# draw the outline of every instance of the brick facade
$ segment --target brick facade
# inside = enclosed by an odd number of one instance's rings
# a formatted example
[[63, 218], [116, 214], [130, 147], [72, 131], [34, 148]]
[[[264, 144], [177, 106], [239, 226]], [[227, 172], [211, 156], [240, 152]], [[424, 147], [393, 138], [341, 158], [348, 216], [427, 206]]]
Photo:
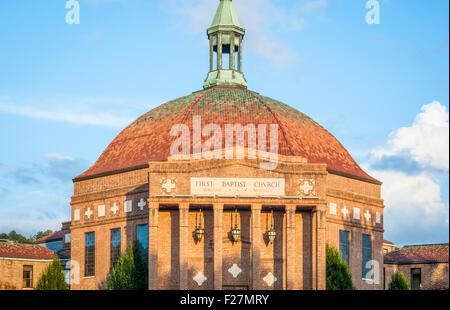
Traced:
[[[102, 289], [110, 267], [110, 229], [122, 228], [122, 251], [128, 242], [136, 239], [136, 225], [149, 223], [149, 289], [325, 289], [325, 246], [327, 242], [339, 249], [339, 229], [351, 230], [350, 268], [355, 286], [361, 289], [381, 289], [383, 284], [368, 284], [362, 280], [361, 245], [362, 234], [370, 234], [372, 242], [372, 258], [382, 263], [383, 224], [381, 219], [378, 223], [376, 213], [383, 214], [383, 202], [380, 198], [380, 185], [370, 181], [365, 181], [329, 173], [323, 164], [308, 164], [304, 158], [281, 158], [278, 167], [272, 171], [260, 170], [256, 160], [215, 160], [211, 161], [177, 160], [150, 163], [148, 168], [76, 181], [72, 204], [71, 248], [72, 260], [80, 264], [80, 284], [72, 284], [71, 289]], [[192, 177], [249, 178], [266, 179], [277, 178], [286, 180], [285, 196], [275, 197], [206, 197], [190, 195], [190, 181]], [[84, 237], [86, 232], [95, 232], [95, 277], [84, 277]], [[205, 233], [201, 241], [196, 240], [194, 232], [198, 221], [200, 211]], [[232, 243], [231, 230], [235, 223], [241, 230], [241, 241]], [[272, 213], [276, 238], [272, 245], [268, 240], [267, 234], [272, 218]], [[305, 180], [314, 185], [307, 195], [299, 189]], [[353, 208], [360, 208], [360, 219], [353, 219]], [[330, 203], [336, 204], [336, 214], [330, 214]], [[341, 211], [345, 207], [350, 211], [345, 217]], [[131, 209], [127, 210], [125, 201], [131, 201]], [[363, 217], [369, 212], [372, 217]]]

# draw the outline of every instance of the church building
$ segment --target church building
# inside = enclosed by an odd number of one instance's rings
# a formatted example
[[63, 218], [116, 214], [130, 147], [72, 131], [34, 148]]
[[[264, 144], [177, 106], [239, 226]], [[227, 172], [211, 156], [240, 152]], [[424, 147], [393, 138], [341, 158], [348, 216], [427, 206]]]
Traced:
[[168, 102], [146, 113], [123, 130], [110, 144], [92, 167], [74, 179], [74, 194], [71, 200], [71, 263], [79, 265], [79, 279], [72, 279], [71, 289], [103, 289], [108, 273], [128, 243], [137, 240], [145, 250], [149, 270], [148, 283], [149, 290], [326, 290], [326, 244], [339, 249], [352, 275], [356, 289], [382, 289], [383, 247], [383, 215], [384, 203], [381, 197], [381, 183], [363, 171], [344, 147], [334, 136], [308, 116], [285, 104], [248, 89], [243, 69], [243, 41], [245, 33], [234, 10], [232, 0], [220, 0], [219, 7], [207, 34], [209, 41], [209, 70], [202, 90]]

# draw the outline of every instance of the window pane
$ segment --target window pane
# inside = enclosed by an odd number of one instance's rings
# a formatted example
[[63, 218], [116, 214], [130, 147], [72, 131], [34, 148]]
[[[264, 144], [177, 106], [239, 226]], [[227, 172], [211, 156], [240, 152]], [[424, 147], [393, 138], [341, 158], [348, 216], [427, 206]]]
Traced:
[[33, 278], [33, 266], [23, 266], [23, 287], [26, 288], [32, 288]]
[[370, 264], [368, 264], [371, 259], [372, 259], [371, 255], [372, 253], [371, 236], [369, 235], [363, 234], [362, 243], [362, 277], [363, 279], [370, 278], [370, 274], [371, 268]]
[[143, 260], [147, 263], [148, 259], [148, 225], [146, 224], [144, 225], [137, 225], [136, 229], [137, 241], [141, 248], [143, 256]]
[[120, 228], [111, 230], [111, 234], [110, 255], [110, 263], [111, 269], [115, 265], [120, 256], [121, 250], [121, 229]]
[[95, 234], [96, 233], [92, 232], [90, 233], [86, 233], [85, 236], [85, 276], [94, 276], [95, 274]]
[[419, 268], [413, 268], [415, 269], [411, 269], [411, 288], [414, 290], [418, 290], [420, 289], [421, 281], [421, 269]]
[[347, 231], [340, 231], [339, 238], [339, 247], [340, 253], [344, 262], [349, 266], [349, 232]]

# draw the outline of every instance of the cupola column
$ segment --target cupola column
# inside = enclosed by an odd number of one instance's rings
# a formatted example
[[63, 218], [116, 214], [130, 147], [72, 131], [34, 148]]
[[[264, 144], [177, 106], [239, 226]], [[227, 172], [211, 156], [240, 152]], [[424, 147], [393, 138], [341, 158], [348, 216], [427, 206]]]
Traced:
[[222, 37], [220, 33], [218, 34], [217, 35], [217, 70], [222, 70]]
[[235, 70], [234, 60], [235, 58], [235, 37], [233, 33], [231, 33], [230, 36], [230, 46], [229, 63], [229, 69], [231, 70]]
[[243, 49], [242, 38], [240, 35], [239, 39], [239, 43], [238, 56], [238, 71], [242, 73], [242, 57]]

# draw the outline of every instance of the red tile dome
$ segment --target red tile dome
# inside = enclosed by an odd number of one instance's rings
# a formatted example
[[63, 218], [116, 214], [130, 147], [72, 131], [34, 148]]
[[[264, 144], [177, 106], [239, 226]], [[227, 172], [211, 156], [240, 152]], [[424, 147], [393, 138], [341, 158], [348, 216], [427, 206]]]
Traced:
[[[298, 156], [306, 158], [309, 163], [326, 163], [329, 171], [373, 182], [380, 183], [363, 171], [347, 151], [335, 137], [308, 116], [287, 105], [244, 88], [234, 87], [212, 87], [169, 102], [154, 109], [140, 117], [121, 132], [111, 143], [92, 167], [78, 177], [74, 181], [146, 166], [151, 161], [166, 161], [170, 155], [170, 146], [176, 138], [170, 136], [171, 128], [177, 124], [186, 124], [193, 133], [193, 116], [201, 116], [203, 126], [212, 123], [220, 125], [224, 133], [225, 124], [240, 124], [244, 126], [251, 124], [257, 125], [262, 124], [278, 124], [279, 155], [288, 156]], [[225, 136], [221, 144], [225, 147]]]

